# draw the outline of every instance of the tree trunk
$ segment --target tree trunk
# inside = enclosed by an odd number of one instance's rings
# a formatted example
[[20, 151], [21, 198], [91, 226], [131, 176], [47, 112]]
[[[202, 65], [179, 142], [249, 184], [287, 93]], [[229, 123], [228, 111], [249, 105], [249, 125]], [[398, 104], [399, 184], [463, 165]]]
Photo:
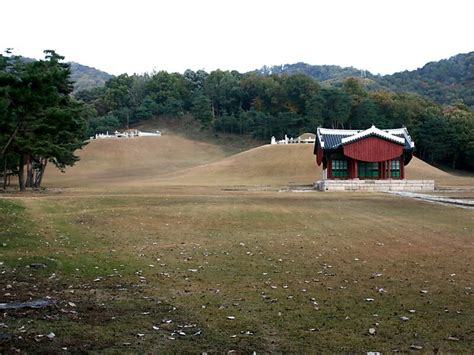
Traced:
[[45, 169], [48, 161], [47, 158], [41, 158], [40, 170], [38, 172], [36, 176], [35, 183], [35, 188], [40, 188]]
[[20, 191], [25, 191], [26, 187], [26, 178], [25, 173], [26, 175], [25, 166], [27, 163], [28, 159], [28, 155], [23, 153], [20, 155], [19, 174], [19, 187]]
[[31, 156], [28, 156], [26, 163], [26, 167], [27, 167], [26, 171], [27, 171], [26, 183], [26, 187], [32, 188], [33, 186], [34, 168], [33, 170], [32, 160], [33, 160]]
[[211, 107], [213, 122], [215, 119], [217, 114], [217, 110], [214, 103], [214, 100], [212, 100], [211, 103]]
[[5, 154], [4, 158], [4, 162], [3, 175], [3, 190], [6, 190], [7, 182], [7, 158]]

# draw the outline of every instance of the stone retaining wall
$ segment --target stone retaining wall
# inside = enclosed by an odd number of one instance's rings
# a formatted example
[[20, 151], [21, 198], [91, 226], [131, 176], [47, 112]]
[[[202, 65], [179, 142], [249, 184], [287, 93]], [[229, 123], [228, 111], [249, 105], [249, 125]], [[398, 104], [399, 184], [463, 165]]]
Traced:
[[434, 180], [364, 180], [354, 179], [352, 180], [322, 180], [315, 182], [314, 186], [317, 190], [326, 191], [434, 191]]

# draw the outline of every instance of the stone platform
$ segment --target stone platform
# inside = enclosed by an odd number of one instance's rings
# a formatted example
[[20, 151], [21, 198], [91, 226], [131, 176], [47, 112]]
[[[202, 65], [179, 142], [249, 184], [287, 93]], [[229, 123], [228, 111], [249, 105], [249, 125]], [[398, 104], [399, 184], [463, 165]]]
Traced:
[[435, 183], [434, 185], [434, 180], [365, 180], [354, 179], [350, 180], [321, 180], [315, 182], [314, 186], [317, 190], [324, 191], [378, 191], [382, 192], [389, 191], [434, 191]]

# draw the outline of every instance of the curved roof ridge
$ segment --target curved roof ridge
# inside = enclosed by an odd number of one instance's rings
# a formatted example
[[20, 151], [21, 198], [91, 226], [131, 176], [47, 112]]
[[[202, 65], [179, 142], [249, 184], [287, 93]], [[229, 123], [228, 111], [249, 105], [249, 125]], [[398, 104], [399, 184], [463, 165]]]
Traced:
[[386, 131], [380, 129], [372, 125], [373, 126], [368, 129], [364, 130], [357, 133], [348, 137], [345, 137], [341, 139], [341, 143], [344, 144], [354, 141], [355, 141], [368, 136], [373, 135], [401, 144], [405, 144], [405, 138], [398, 137]]
[[411, 148], [414, 148], [415, 145], [412, 138], [409, 133], [407, 128], [406, 127], [402, 127], [402, 128], [391, 129], [387, 129], [386, 131], [391, 134], [396, 135], [403, 135], [406, 141], [407, 142], [408, 142]]
[[355, 134], [361, 131], [362, 130], [355, 130], [343, 129], [339, 129], [323, 128], [319, 127], [318, 130], [322, 134], [347, 134], [345, 135]]

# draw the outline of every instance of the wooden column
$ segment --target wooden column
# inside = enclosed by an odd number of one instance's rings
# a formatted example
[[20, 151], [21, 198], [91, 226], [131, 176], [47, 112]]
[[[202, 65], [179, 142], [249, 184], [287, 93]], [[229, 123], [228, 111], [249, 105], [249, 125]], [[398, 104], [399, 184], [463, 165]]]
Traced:
[[389, 160], [387, 161], [388, 167], [387, 172], [388, 178], [391, 178], [391, 160]]
[[404, 165], [403, 155], [400, 159], [400, 179], [404, 179], [405, 178]]

